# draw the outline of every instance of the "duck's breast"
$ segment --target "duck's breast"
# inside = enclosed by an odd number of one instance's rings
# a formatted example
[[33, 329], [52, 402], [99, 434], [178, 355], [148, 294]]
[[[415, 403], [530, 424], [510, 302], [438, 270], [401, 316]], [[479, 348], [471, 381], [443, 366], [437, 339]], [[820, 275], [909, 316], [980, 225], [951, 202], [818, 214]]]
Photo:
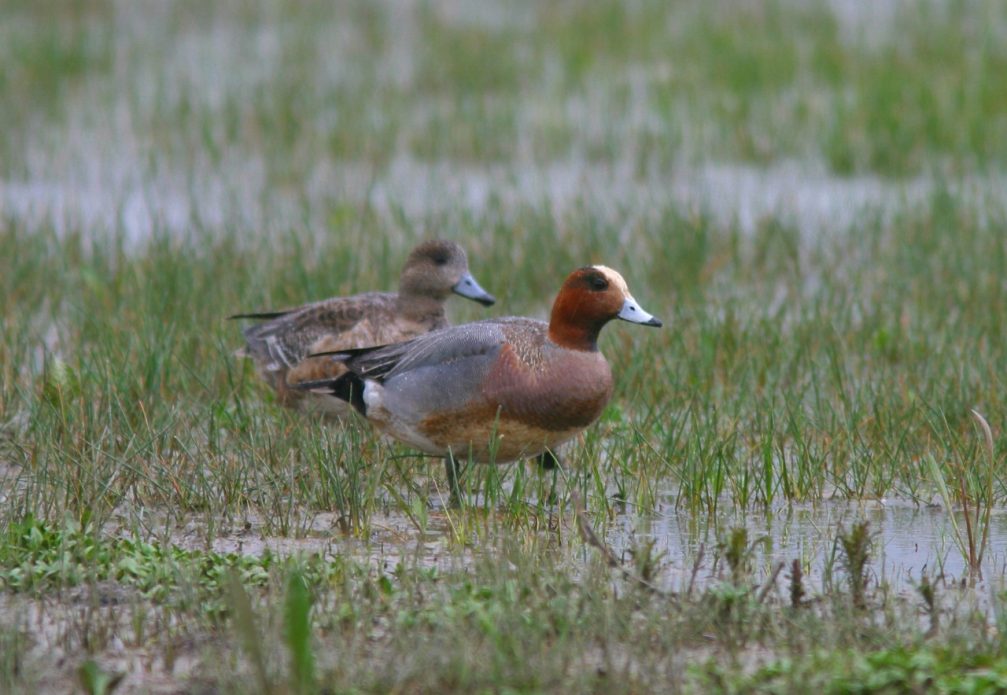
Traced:
[[600, 352], [566, 350], [547, 343], [540, 349], [523, 351], [520, 345], [510, 344], [503, 349], [483, 387], [483, 396], [486, 402], [499, 409], [501, 417], [547, 431], [579, 431], [598, 418], [612, 394], [612, 376], [608, 363]]

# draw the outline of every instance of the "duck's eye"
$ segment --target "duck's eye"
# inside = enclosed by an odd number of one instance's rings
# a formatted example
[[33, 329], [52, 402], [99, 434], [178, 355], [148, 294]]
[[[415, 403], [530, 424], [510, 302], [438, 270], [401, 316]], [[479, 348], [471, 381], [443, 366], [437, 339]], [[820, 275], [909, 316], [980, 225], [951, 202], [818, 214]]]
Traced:
[[590, 277], [589, 282], [593, 290], [600, 291], [606, 290], [609, 286], [608, 281], [604, 277], [597, 275]]
[[436, 265], [441, 266], [448, 264], [448, 259], [447, 254], [439, 253], [434, 255], [432, 259]]

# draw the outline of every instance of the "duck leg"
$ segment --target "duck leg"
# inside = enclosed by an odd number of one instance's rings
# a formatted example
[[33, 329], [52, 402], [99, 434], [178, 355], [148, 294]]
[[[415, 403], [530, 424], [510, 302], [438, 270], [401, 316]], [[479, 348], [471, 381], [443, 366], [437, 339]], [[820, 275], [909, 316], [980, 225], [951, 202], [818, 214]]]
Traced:
[[547, 449], [537, 456], [535, 460], [541, 469], [548, 471], [555, 470], [561, 466], [561, 462], [558, 456], [551, 451]]
[[449, 491], [449, 502], [452, 507], [461, 507], [461, 492], [460, 488], [458, 462], [450, 451], [445, 458], [445, 468]]
[[552, 476], [550, 488], [549, 492], [546, 498], [548, 504], [555, 504], [558, 498], [556, 492], [557, 480], [558, 474], [561, 468], [561, 461], [558, 455], [547, 449], [534, 458], [541, 473], [551, 472]]

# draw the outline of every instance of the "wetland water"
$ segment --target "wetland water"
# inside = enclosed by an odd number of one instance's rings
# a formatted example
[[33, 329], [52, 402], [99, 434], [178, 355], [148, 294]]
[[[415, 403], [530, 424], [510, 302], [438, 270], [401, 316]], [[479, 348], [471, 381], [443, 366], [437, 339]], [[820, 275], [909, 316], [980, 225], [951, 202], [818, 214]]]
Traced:
[[[634, 550], [651, 541], [661, 569], [657, 583], [667, 591], [683, 591], [694, 576], [698, 589], [727, 575], [728, 567], [713, 560], [724, 553], [718, 549], [732, 530], [741, 527], [747, 530], [754, 576], [761, 581], [770, 575], [779, 562], [786, 565], [777, 582], [782, 589], [792, 561], [801, 560], [807, 588], [815, 594], [845, 581], [839, 537], [861, 521], [868, 521], [872, 542], [868, 565], [871, 590], [883, 585], [897, 594], [913, 593], [925, 574], [930, 582], [956, 583], [967, 576], [965, 559], [956, 542], [951, 518], [939, 505], [917, 505], [904, 501], [859, 501], [831, 500], [780, 508], [769, 513], [759, 510], [737, 510], [727, 503], [716, 516], [676, 509], [672, 501], [659, 503], [653, 515], [619, 514], [609, 525], [595, 528], [626, 567], [632, 567]], [[464, 551], [450, 541], [453, 511], [430, 510], [428, 525], [422, 533], [401, 513], [372, 514], [369, 534], [361, 540], [340, 533], [337, 513], [315, 514], [294, 537], [263, 536], [261, 521], [251, 520], [248, 527], [230, 530], [224, 526], [210, 542], [209, 548], [217, 552], [259, 555], [267, 551], [282, 555], [317, 552], [328, 556], [348, 555], [371, 564], [378, 571], [392, 571], [399, 563], [448, 569], [469, 563], [480, 552], [493, 552], [491, 541], [470, 543]], [[1004, 576], [1007, 559], [1007, 514], [998, 509], [992, 515], [989, 544], [984, 559], [984, 574], [990, 580]], [[187, 548], [206, 548], [204, 524], [193, 522], [175, 530], [172, 541]], [[559, 519], [565, 536], [576, 534], [572, 510]], [[584, 547], [581, 561], [588, 561], [594, 550]], [[963, 517], [957, 513], [961, 534], [965, 533]]]
[[[895, 184], [871, 177], [837, 177], [795, 162], [760, 168], [727, 164], [676, 167], [674, 171], [634, 176], [631, 163], [611, 166], [572, 161], [542, 165], [484, 166], [428, 163], [401, 156], [379, 171], [367, 163], [319, 163], [301, 191], [272, 189], [258, 161], [233, 161], [221, 178], [244, 181], [241, 191], [222, 191], [217, 176], [193, 186], [187, 172], [160, 170], [151, 177], [130, 176], [137, 162], [111, 160], [96, 151], [86, 175], [70, 180], [48, 180], [44, 174], [32, 179], [0, 181], [0, 215], [35, 225], [48, 221], [58, 230], [82, 229], [97, 237], [121, 232], [132, 247], [161, 232], [183, 237], [198, 228], [225, 228], [224, 220], [258, 233], [285, 232], [293, 225], [303, 224], [324, 234], [334, 195], [345, 205], [366, 205], [391, 219], [401, 213], [416, 221], [435, 214], [483, 214], [492, 204], [504, 209], [544, 206], [558, 215], [582, 205], [608, 217], [620, 216], [629, 225], [635, 215], [672, 206], [708, 213], [721, 224], [736, 223], [741, 231], [752, 233], [763, 218], [776, 214], [811, 235], [845, 230], [865, 211], [888, 211], [894, 206], [921, 201], [935, 185], [923, 178]], [[970, 187], [978, 196], [997, 187], [996, 182], [978, 180]]]
[[[912, 592], [925, 573], [930, 580], [960, 581], [968, 572], [951, 517], [940, 504], [917, 504], [901, 499], [865, 500], [854, 501], [834, 499], [778, 507], [768, 512], [759, 508], [739, 509], [727, 499], [714, 514], [677, 508], [673, 489], [661, 495], [652, 514], [637, 514], [631, 507], [595, 529], [626, 566], [632, 566], [634, 549], [651, 542], [660, 562], [659, 584], [670, 591], [681, 591], [692, 577], [698, 558], [697, 582], [715, 581], [728, 570], [712, 562], [731, 530], [742, 527], [747, 530], [755, 576], [767, 577], [777, 564], [801, 560], [809, 590], [822, 591], [828, 583], [842, 582], [842, 552], [837, 539], [859, 521], [868, 521], [872, 542], [868, 572], [874, 588], [884, 583], [897, 593]], [[473, 542], [464, 553], [451, 541], [453, 512], [444, 510], [433, 497], [427, 525], [422, 532], [393, 503], [381, 505], [387, 511], [370, 514], [367, 536], [358, 539], [341, 532], [339, 513], [301, 511], [301, 520], [286, 537], [270, 533], [264, 519], [250, 512], [240, 523], [215, 522], [213, 530], [197, 516], [175, 525], [169, 535], [171, 543], [187, 549], [208, 549], [216, 552], [260, 555], [267, 551], [283, 556], [299, 553], [317, 553], [329, 556], [348, 555], [371, 564], [377, 571], [389, 571], [400, 563], [447, 569], [470, 562], [477, 553], [492, 550], [492, 543]], [[1007, 575], [1007, 514], [1003, 508], [993, 511], [983, 567], [987, 580]], [[18, 466], [0, 465], [0, 503], [11, 503], [20, 486]], [[118, 509], [108, 531], [130, 535], [124, 529], [135, 528], [129, 508]], [[572, 509], [556, 512], [566, 537], [576, 533]], [[965, 533], [964, 518], [959, 510], [955, 515], [961, 535]], [[155, 530], [164, 525], [147, 521], [147, 527]], [[595, 551], [585, 547], [583, 559]], [[473, 503], [482, 508], [482, 499]]]
[[[635, 520], [622, 516], [608, 535], [609, 542], [619, 553], [648, 538], [654, 541], [656, 551], [665, 553], [670, 562], [671, 586], [689, 574], [700, 545], [705, 545], [708, 555], [732, 528], [745, 527], [754, 549], [753, 558], [756, 568], [767, 574], [779, 561], [789, 566], [794, 559], [801, 559], [807, 579], [817, 591], [825, 581], [841, 582], [842, 553], [837, 539], [859, 521], [868, 521], [873, 543], [870, 558], [870, 576], [875, 586], [884, 582], [897, 592], [910, 591], [926, 573], [931, 581], [942, 576], [949, 583], [966, 575], [966, 563], [957, 546], [950, 516], [940, 507], [915, 505], [900, 501], [825, 501], [812, 505], [797, 505], [771, 512], [733, 510], [718, 515], [715, 519], [674, 509], [673, 505], [661, 505], [653, 517]], [[1007, 546], [1007, 517], [1001, 510], [993, 515], [990, 533], [991, 542], [984, 561], [987, 577], [1002, 576]]]

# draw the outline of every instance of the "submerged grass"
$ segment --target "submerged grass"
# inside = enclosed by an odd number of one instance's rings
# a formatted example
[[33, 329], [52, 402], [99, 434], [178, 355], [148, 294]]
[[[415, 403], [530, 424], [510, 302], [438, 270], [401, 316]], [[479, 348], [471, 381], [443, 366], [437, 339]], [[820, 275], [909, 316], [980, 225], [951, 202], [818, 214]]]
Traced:
[[[94, 612], [87, 621], [62, 628], [57, 642], [66, 650], [81, 642], [93, 657], [82, 664], [92, 675], [137, 686], [136, 673], [115, 654], [138, 648], [165, 654], [145, 667], [158, 673], [175, 668], [191, 688], [240, 692], [253, 681], [262, 692], [338, 690], [437, 692], [506, 687], [518, 691], [746, 691], [770, 687], [775, 692], [799, 692], [808, 681], [839, 693], [854, 683], [882, 682], [897, 690], [931, 679], [957, 678], [962, 686], [1002, 682], [1006, 668], [998, 640], [973, 603], [974, 593], [941, 583], [931, 589], [941, 597], [941, 628], [935, 634], [914, 606], [871, 581], [860, 586], [860, 610], [849, 611], [851, 596], [841, 589], [815, 594], [796, 605], [751, 564], [716, 553], [695, 559], [704, 580], [694, 589], [686, 576], [670, 582], [671, 592], [653, 591], [651, 583], [620, 579], [605, 557], [588, 558], [571, 574], [571, 555], [543, 550], [511, 534], [495, 535], [493, 552], [476, 554], [468, 564], [435, 569], [407, 563], [381, 569], [352, 558], [316, 555], [264, 563], [254, 579], [236, 571], [230, 559], [213, 553], [191, 552], [192, 561], [160, 582], [161, 591], [142, 599], [119, 593], [103, 577], [131, 563], [136, 547], [124, 542], [97, 537], [73, 525], [58, 528], [34, 524], [22, 534], [95, 547], [85, 575], [48, 572], [36, 544], [21, 542], [6, 553], [59, 587], [70, 607]], [[16, 586], [22, 605], [0, 623], [0, 638], [6, 645], [1, 676], [27, 686], [53, 687], [57, 673], [39, 668], [47, 656], [29, 648], [44, 633], [20, 631], [28, 625], [58, 624], [62, 606], [41, 601], [52, 592], [36, 584]], [[653, 581], [670, 566], [642, 550], [637, 563]], [[734, 532], [729, 552], [755, 559], [758, 545]], [[210, 572], [218, 578], [212, 587], [204, 583]], [[194, 585], [203, 585], [208, 593], [192, 594]], [[100, 608], [109, 601], [115, 612]]]
[[[710, 528], [705, 546], [671, 557], [637, 529], [670, 499], [695, 526], [806, 503], [898, 497], [920, 505], [966, 506], [961, 552], [977, 570], [1007, 488], [1004, 470], [1007, 212], [997, 194], [1006, 150], [1007, 17], [1001, 3], [894, 4], [889, 15], [779, 0], [762, 2], [468, 5], [456, 3], [389, 4], [3, 3], [0, 10], [0, 481], [0, 691], [126, 688], [242, 692], [252, 677], [262, 691], [771, 692], [1003, 688], [1003, 596], [992, 575], [988, 601], [934, 572], [909, 600], [864, 569], [873, 549], [865, 526], [816, 540], [834, 548], [824, 568], [790, 557], [786, 592], [776, 586], [782, 567], [759, 530]], [[501, 300], [497, 311], [452, 299], [455, 322], [507, 313], [543, 317], [566, 271], [599, 261], [623, 271], [637, 299], [668, 324], [659, 332], [613, 324], [601, 339], [617, 377], [614, 398], [598, 423], [564, 452], [560, 474], [518, 465], [465, 470], [461, 509], [448, 509], [441, 464], [381, 440], [361, 422], [339, 427], [281, 409], [248, 365], [233, 359], [240, 328], [224, 316], [394, 285], [401, 262], [414, 242], [438, 234], [464, 243], [475, 275]], [[782, 158], [855, 179], [784, 192], [779, 210], [722, 209], [719, 190], [700, 203], [675, 187], [718, 160], [774, 167]], [[329, 549], [309, 555], [214, 551], [234, 539], [324, 541]], [[856, 184], [883, 190], [876, 205], [834, 203]], [[786, 203], [824, 196], [833, 216], [796, 214]], [[594, 557], [619, 523], [634, 528], [625, 547]], [[574, 524], [598, 529], [596, 546], [581, 544]], [[48, 668], [51, 649], [61, 650], [63, 668]], [[832, 581], [837, 562], [849, 581]]]

